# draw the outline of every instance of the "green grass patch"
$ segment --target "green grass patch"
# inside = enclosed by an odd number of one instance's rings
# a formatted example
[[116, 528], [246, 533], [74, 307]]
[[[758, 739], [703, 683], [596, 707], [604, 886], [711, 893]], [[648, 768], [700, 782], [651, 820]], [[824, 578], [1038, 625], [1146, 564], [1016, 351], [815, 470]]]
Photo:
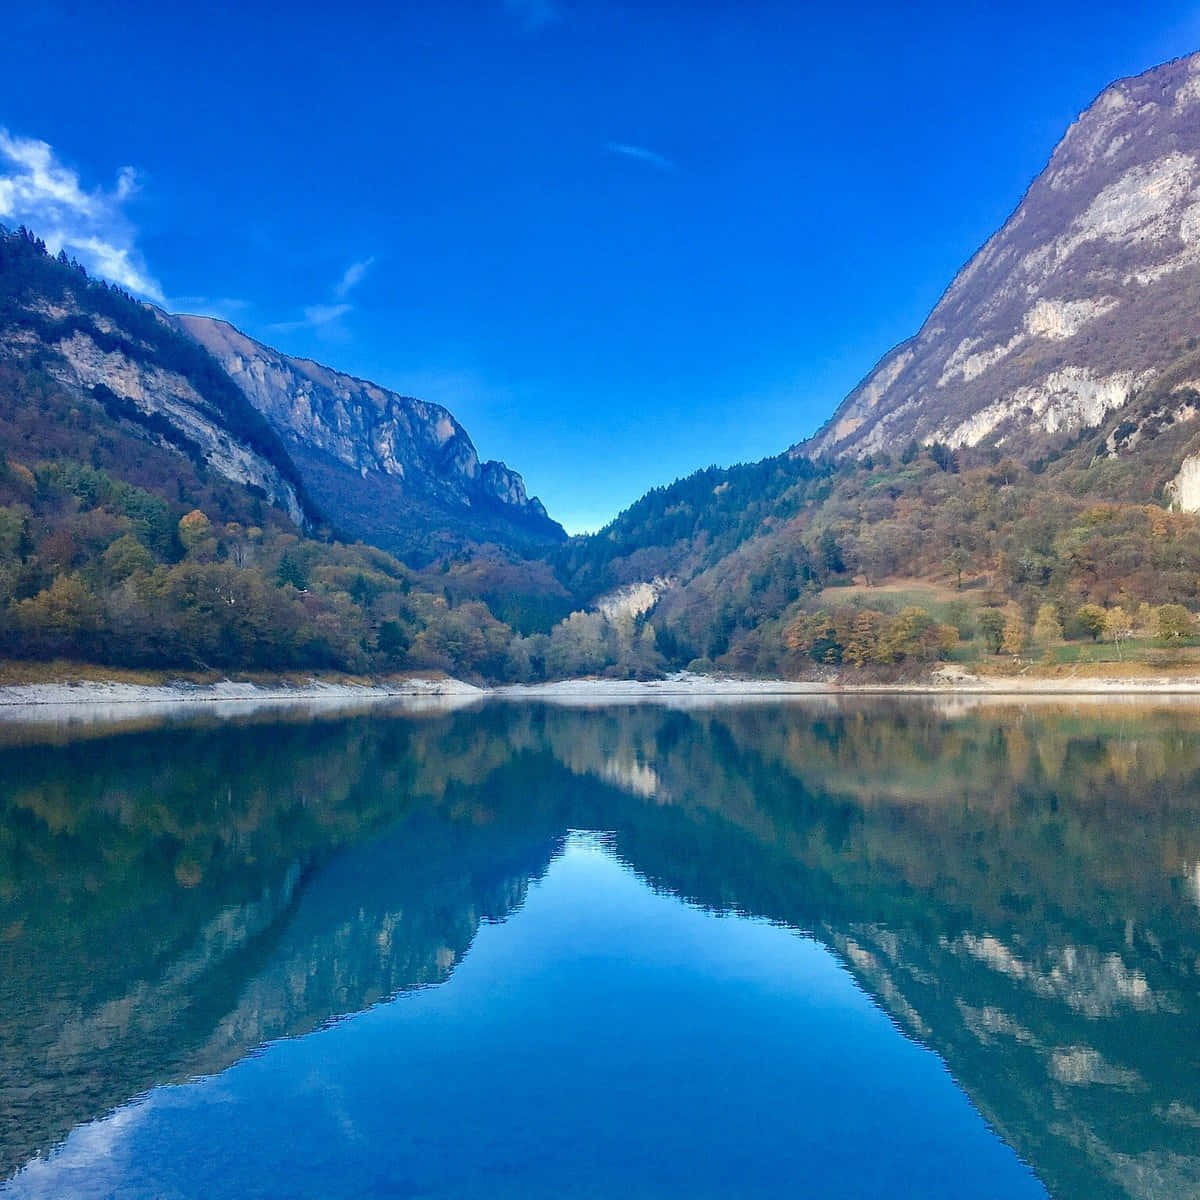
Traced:
[[1153, 639], [1132, 639], [1118, 646], [1109, 642], [1066, 642], [1049, 647], [1045, 652], [1048, 661], [1055, 665], [1098, 663], [1140, 662], [1158, 666], [1166, 666], [1200, 662], [1200, 639], [1192, 638], [1169, 642]]

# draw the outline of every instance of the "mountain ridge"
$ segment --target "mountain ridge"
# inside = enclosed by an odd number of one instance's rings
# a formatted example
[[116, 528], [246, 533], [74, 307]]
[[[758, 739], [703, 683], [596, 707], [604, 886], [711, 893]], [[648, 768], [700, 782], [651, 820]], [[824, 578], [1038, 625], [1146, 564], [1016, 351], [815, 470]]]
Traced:
[[499, 460], [481, 460], [466, 430], [446, 407], [411, 397], [312, 360], [290, 356], [257, 340], [227, 321], [180, 313], [168, 320], [210, 353], [255, 408], [265, 416], [299, 464], [319, 503], [338, 516], [338, 526], [346, 533], [408, 557], [433, 558], [439, 550], [452, 549], [455, 539], [445, 537], [445, 526], [458, 526], [473, 541], [531, 545], [562, 540], [565, 536], [536, 497], [528, 497], [522, 477]]
[[1191, 315], [1200, 300], [1200, 131], [1192, 117], [1200, 97], [1200, 54], [1191, 54], [1108, 85], [1071, 125], [1008, 218], [955, 275], [919, 330], [884, 354], [814, 435], [792, 446], [793, 454], [861, 457], [882, 451], [897, 452], [912, 438], [925, 445], [940, 440], [953, 447], [996, 446], [1031, 457], [1083, 426], [1099, 424], [1200, 334], [1200, 318]]
[[99, 401], [111, 418], [144, 439], [191, 458], [279, 507], [303, 533], [324, 528], [346, 539], [367, 541], [421, 564], [474, 544], [492, 544], [518, 551], [563, 540], [566, 535], [537, 499], [528, 496], [521, 476], [498, 460], [481, 461], [467, 432], [448, 409], [360, 380], [313, 361], [294, 359], [211, 317], [175, 316], [88, 276], [79, 265], [49, 255], [33, 233], [0, 230], [0, 358], [29, 376], [42, 371], [81, 397]]

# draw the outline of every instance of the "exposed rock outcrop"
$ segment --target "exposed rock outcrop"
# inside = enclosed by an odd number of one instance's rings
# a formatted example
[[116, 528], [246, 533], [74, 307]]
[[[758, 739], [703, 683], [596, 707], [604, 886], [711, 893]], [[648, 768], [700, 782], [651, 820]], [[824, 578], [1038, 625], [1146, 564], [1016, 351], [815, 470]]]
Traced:
[[420, 544], [430, 558], [435, 545], [463, 539], [532, 544], [559, 541], [564, 535], [537, 498], [527, 497], [522, 477], [498, 461], [481, 462], [468, 435], [450, 412], [438, 405], [404, 396], [305, 359], [291, 358], [257, 342], [225, 322], [204, 317], [180, 316], [172, 320], [211, 354], [284, 441], [329, 520], [347, 533], [411, 555]]
[[885, 356], [817, 434], [794, 450], [809, 455], [856, 456], [901, 449], [912, 440], [961, 446], [994, 445], [1019, 455], [1035, 454], [1064, 435], [1100, 423], [1200, 338], [1200, 58], [1198, 53], [1109, 86], [1071, 127], [1011, 217], [959, 273], [917, 335]]
[[[0, 359], [22, 370], [44, 371], [79, 397], [98, 401], [110, 416], [158, 445], [184, 454], [232, 482], [245, 486], [286, 512], [297, 525], [303, 528], [317, 519], [295, 467], [277, 436], [208, 356], [151, 310], [127, 297], [91, 283], [69, 267], [33, 256], [0, 270]], [[19, 268], [32, 262], [41, 269], [24, 277]], [[20, 243], [20, 237], [8, 234], [9, 242]]]

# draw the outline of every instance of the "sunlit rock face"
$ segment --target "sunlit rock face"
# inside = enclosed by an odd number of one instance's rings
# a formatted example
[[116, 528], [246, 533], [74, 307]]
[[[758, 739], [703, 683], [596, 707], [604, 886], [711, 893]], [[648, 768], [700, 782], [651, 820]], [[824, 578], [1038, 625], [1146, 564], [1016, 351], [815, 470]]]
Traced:
[[[146, 415], [163, 417], [200, 449], [206, 463], [227, 480], [259, 489], [274, 504], [286, 511], [296, 525], [303, 527], [306, 519], [294, 487], [282, 477], [277, 467], [231, 433], [207, 399], [183, 376], [120, 350], [105, 350], [87, 332], [76, 330], [58, 342], [56, 348], [61, 357], [55, 371], [61, 381], [76, 384], [89, 391], [103, 385]], [[98, 331], [112, 334], [112, 327]]]
[[233, 483], [249, 486], [286, 513], [298, 527], [305, 528], [314, 514], [306, 511], [280, 447], [277, 455], [248, 439], [212, 379], [187, 375], [187, 364], [172, 364], [169, 353], [164, 357], [164, 347], [144, 340], [94, 308], [67, 287], [53, 297], [20, 295], [0, 327], [0, 361], [42, 369], [75, 396], [109, 399], [122, 407], [121, 415], [147, 439], [169, 449], [181, 450]]
[[1038, 451], [1060, 436], [1100, 423], [1185, 351], [1200, 332], [1200, 53], [1111, 85], [1072, 125], [1012, 216], [959, 273], [918, 334], [886, 355], [813, 438], [795, 448], [803, 454], [853, 456], [901, 449], [912, 440], [961, 446], [994, 445], [1019, 455]]
[[481, 462], [466, 431], [445, 408], [387, 390], [307, 360], [288, 357], [244, 335], [229, 324], [206, 317], [180, 316], [174, 322], [208, 351], [281, 436], [329, 520], [348, 533], [404, 553], [429, 539], [430, 530], [447, 543], [462, 539], [513, 544], [554, 542], [565, 536], [536, 497], [527, 496], [522, 477], [499, 461]]
[[1189, 512], [1200, 511], [1200, 455], [1191, 455], [1183, 460], [1178, 474], [1167, 486], [1168, 495], [1174, 506], [1182, 511]]

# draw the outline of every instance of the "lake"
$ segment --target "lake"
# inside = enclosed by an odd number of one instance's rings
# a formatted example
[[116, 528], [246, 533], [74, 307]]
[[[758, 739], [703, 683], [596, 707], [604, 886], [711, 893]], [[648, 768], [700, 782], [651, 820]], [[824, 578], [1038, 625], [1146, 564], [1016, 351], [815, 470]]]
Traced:
[[0, 1178], [3, 1197], [1038, 1197], [1174, 1197], [1200, 1194], [1200, 707], [1165, 703], [973, 704], [915, 697], [872, 701], [814, 697], [786, 702], [578, 707], [490, 701], [460, 708], [274, 709], [232, 718], [209, 711], [0, 726]]

